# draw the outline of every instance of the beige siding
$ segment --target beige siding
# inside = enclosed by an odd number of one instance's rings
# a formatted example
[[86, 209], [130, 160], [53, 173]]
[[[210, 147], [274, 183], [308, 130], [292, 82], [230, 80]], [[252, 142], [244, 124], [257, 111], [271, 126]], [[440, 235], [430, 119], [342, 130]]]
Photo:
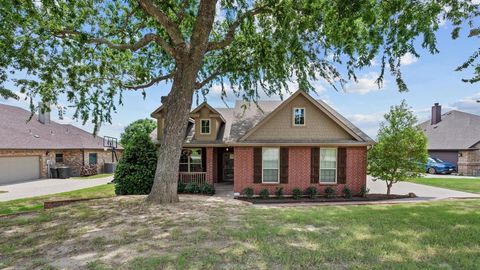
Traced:
[[[471, 150], [467, 151], [459, 151], [460, 155], [458, 159], [458, 173], [462, 175], [473, 175], [477, 176], [480, 175], [480, 150]], [[480, 143], [476, 144], [471, 148], [478, 148], [480, 147]]]
[[[216, 140], [217, 134], [219, 127], [219, 123], [218, 118], [211, 117], [211, 111], [206, 107], [202, 107], [198, 113], [198, 115], [193, 118], [195, 121], [195, 133], [194, 138], [195, 140], [204, 141], [212, 141]], [[210, 121], [210, 134], [200, 134], [201, 126], [201, 120], [204, 119], [209, 119]]]
[[[354, 138], [334, 121], [303, 96], [299, 95], [269, 119], [249, 136], [245, 141], [258, 141], [281, 140], [316, 140], [320, 139], [325, 140], [353, 139]], [[298, 107], [305, 108], [305, 126], [293, 126], [293, 109]]]

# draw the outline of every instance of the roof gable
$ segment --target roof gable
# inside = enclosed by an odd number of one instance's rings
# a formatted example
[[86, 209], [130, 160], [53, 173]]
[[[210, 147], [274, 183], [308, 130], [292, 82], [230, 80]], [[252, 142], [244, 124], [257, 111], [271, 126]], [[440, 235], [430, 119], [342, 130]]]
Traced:
[[[238, 140], [241, 141], [246, 141], [250, 139], [260, 138], [263, 136], [256, 136], [262, 128], [267, 128], [271, 121], [277, 122], [279, 120], [284, 122], [269, 127], [271, 131], [282, 127], [284, 133], [289, 133], [284, 135], [287, 137], [292, 137], [292, 139], [298, 139], [294, 137], [298, 137], [307, 139], [309, 136], [317, 138], [320, 135], [325, 135], [325, 138], [334, 139], [352, 140], [363, 142], [368, 142], [373, 141], [366, 135], [357, 128], [352, 125], [349, 121], [342, 117], [327, 105], [316, 100], [300, 89], [291, 96], [270, 113]], [[299, 99], [304, 104], [315, 110], [310, 112], [306, 112], [306, 121], [307, 123], [305, 127], [292, 127], [287, 123], [291, 123], [291, 104], [298, 103]], [[322, 118], [323, 124], [328, 125], [330, 134], [320, 131], [319, 127], [312, 126], [315, 121], [312, 121], [312, 117]], [[280, 130], [275, 134], [271, 134], [271, 137], [275, 137], [283, 132]], [[282, 120], [274, 118], [281, 114]], [[289, 132], [285, 132], [286, 128], [292, 129]], [[308, 124], [310, 121], [310, 127]]]

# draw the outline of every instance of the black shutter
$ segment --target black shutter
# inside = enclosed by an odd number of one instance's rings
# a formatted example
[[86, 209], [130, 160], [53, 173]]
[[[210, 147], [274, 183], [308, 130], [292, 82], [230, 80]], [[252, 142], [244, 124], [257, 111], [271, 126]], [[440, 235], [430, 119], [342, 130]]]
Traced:
[[319, 161], [320, 149], [318, 148], [315, 147], [311, 148], [311, 179], [310, 179], [312, 184], [316, 184], [319, 183], [319, 167], [320, 159]]
[[337, 183], [340, 184], [345, 184], [346, 182], [346, 148], [341, 147], [343, 148], [338, 148], [337, 153]]
[[262, 148], [260, 147], [255, 147], [254, 150], [254, 156], [253, 160], [254, 164], [254, 177], [253, 182], [256, 183], [262, 183]]
[[281, 148], [280, 149], [280, 183], [284, 184], [288, 183], [288, 173], [289, 161], [288, 163], [289, 157], [289, 150], [287, 147], [283, 147]]

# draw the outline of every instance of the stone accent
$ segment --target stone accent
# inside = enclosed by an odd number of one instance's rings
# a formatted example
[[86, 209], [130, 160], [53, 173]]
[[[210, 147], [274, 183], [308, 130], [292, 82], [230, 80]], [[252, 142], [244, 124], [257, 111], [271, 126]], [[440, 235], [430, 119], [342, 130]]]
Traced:
[[304, 190], [310, 186], [315, 186], [321, 195], [328, 185], [335, 189], [337, 195], [341, 195], [345, 186], [351, 189], [354, 194], [359, 194], [362, 187], [366, 185], [367, 151], [366, 147], [348, 147], [346, 155], [347, 156], [346, 167], [346, 184], [335, 184], [331, 185], [325, 184], [311, 184], [310, 181], [310, 147], [289, 147], [289, 176], [287, 184], [253, 184], [253, 147], [235, 147], [234, 176], [234, 192], [238, 192], [242, 193], [246, 187], [252, 187], [256, 195], [263, 189], [267, 188], [272, 195], [278, 187], [284, 187], [284, 194], [291, 194], [293, 188], [298, 188]]
[[[63, 165], [68, 166], [72, 168], [72, 176], [79, 176], [81, 167], [84, 164], [88, 164], [89, 153], [97, 153], [97, 171], [102, 174], [103, 170], [103, 166], [105, 162], [111, 162], [111, 151], [104, 151], [103, 149], [87, 150], [72, 150], [68, 149], [62, 150], [63, 149], [45, 150], [14, 150], [0, 149], [0, 157], [31, 156], [40, 156], [40, 173], [42, 178], [48, 178], [48, 171], [47, 160], [55, 161], [55, 153], [63, 153], [63, 163], [57, 163], [57, 165]], [[117, 150], [117, 155], [119, 159], [123, 152]], [[84, 151], [85, 155], [82, 155]]]
[[[457, 170], [459, 174], [471, 176], [479, 176], [480, 174], [480, 150], [467, 150], [465, 151], [459, 151], [458, 166]], [[471, 148], [476, 148], [480, 147], [480, 143], [475, 145]]]

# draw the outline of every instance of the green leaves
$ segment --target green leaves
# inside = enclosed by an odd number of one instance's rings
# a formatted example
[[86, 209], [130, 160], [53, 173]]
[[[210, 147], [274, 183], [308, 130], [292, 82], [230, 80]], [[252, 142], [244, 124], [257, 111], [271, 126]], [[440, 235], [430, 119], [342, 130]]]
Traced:
[[[206, 93], [213, 84], [221, 83], [223, 87], [231, 87], [237, 96], [249, 101], [257, 101], [261, 91], [273, 96], [287, 92], [289, 80], [295, 80], [304, 91], [315, 91], [312, 82], [316, 80], [326, 81], [336, 89], [342, 89], [347, 79], [355, 80], [357, 71], [369, 66], [378, 55], [382, 60], [378, 84], [382, 82], [386, 70], [396, 79], [399, 91], [408, 91], [407, 85], [402, 78], [400, 58], [407, 53], [418, 55], [415, 40], [421, 40], [421, 46], [431, 53], [437, 53], [435, 33], [441, 20], [449, 20], [456, 27], [452, 36], [457, 37], [465, 22], [470, 23], [472, 37], [477, 37], [478, 28], [473, 23], [478, 14], [478, 5], [473, 5], [467, 1], [445, 0], [416, 1], [412, 0], [379, 1], [367, 0], [350, 1], [340, 0], [259, 0], [255, 1], [235, 0], [219, 0], [206, 51], [194, 60], [192, 53], [205, 44], [192, 44], [193, 29], [197, 19], [200, 0], [182, 0], [152, 1], [162, 20], [148, 12], [135, 0], [107, 1], [86, 0], [70, 1], [16, 1], [0, 0], [0, 88], [2, 97], [15, 97], [11, 89], [5, 89], [6, 82], [12, 82], [30, 98], [39, 97], [46, 103], [59, 105], [63, 97], [76, 109], [74, 116], [85, 122], [91, 121], [97, 126], [102, 122], [109, 122], [118, 105], [122, 103], [123, 91], [142, 90], [163, 81], [174, 80], [170, 75], [178, 68], [178, 61], [201, 66], [196, 78], [199, 93]], [[478, 74], [469, 82], [479, 81], [476, 53], [458, 70], [474, 67]], [[161, 21], [168, 20], [170, 25]], [[8, 74], [7, 69], [14, 73]]]
[[427, 139], [423, 132], [416, 126], [417, 119], [404, 101], [400, 105], [391, 107], [390, 112], [385, 115], [385, 121], [381, 123], [377, 139], [377, 144], [370, 149], [368, 155], [368, 171], [373, 177], [392, 183], [418, 177], [424, 172], [428, 155], [427, 150]]

